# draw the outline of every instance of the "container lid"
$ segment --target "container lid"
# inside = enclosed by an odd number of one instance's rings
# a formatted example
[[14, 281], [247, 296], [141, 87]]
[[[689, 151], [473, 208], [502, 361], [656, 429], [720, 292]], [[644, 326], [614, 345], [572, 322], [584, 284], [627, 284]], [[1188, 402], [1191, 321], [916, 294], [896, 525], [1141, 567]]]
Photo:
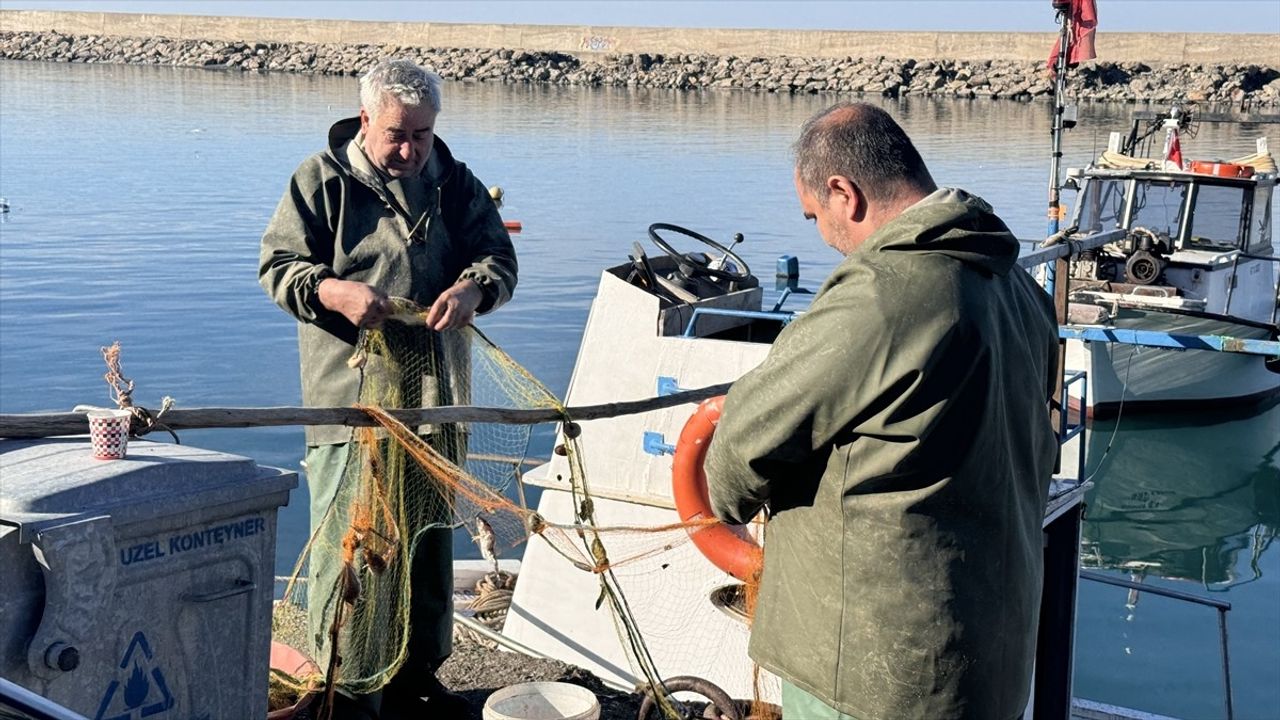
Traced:
[[87, 436], [37, 439], [0, 439], [0, 521], [19, 526], [59, 517], [111, 515], [114, 522], [141, 520], [286, 491], [297, 485], [297, 474], [259, 466], [250, 458], [180, 445], [139, 440], [130, 440], [126, 459], [95, 460]]

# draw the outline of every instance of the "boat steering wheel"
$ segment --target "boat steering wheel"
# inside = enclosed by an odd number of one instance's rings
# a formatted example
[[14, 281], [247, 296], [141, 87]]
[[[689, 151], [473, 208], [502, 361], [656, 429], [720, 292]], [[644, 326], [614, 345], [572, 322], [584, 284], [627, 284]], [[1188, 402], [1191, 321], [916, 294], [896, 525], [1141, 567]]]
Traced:
[[[753, 280], [749, 267], [742, 258], [725, 246], [699, 233], [676, 225], [665, 223], [654, 223], [648, 227], [649, 237], [658, 248], [676, 262], [681, 274], [691, 279], [698, 276], [707, 277], [713, 280], [740, 286]], [[659, 231], [677, 233], [693, 239], [721, 253], [733, 262], [740, 270], [734, 271], [710, 267], [708, 258], [702, 254], [678, 252], [664, 239], [659, 235]]]

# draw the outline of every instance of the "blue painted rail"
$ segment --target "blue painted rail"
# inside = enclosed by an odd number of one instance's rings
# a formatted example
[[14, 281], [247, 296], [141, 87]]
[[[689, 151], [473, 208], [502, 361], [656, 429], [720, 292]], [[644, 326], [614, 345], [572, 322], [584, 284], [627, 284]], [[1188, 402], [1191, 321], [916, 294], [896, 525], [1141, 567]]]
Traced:
[[1206, 350], [1276, 357], [1280, 357], [1280, 340], [1270, 340], [1241, 338], [1219, 335], [1185, 335], [1156, 331], [1088, 326], [1065, 325], [1059, 327], [1059, 335], [1061, 339], [1111, 343], [1186, 350]]

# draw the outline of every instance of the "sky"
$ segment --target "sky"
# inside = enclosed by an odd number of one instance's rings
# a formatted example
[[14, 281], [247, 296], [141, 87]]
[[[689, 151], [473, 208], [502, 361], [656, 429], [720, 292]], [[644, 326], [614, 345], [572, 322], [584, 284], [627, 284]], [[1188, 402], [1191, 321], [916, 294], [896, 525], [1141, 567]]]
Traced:
[[[1054, 31], [1054, 19], [1050, 0], [468, 0], [175, 0], [0, 0], [0, 8], [368, 20], [490, 23], [852, 30]], [[1097, 0], [1101, 32], [1243, 32], [1280, 34], [1280, 0]]]

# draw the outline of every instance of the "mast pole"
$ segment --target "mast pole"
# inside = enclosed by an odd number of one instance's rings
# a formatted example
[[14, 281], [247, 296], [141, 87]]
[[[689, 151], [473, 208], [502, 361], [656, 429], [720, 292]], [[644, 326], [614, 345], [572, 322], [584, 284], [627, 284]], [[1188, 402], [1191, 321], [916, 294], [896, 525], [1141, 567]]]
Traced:
[[[1069, 55], [1070, 33], [1070, 0], [1053, 0], [1053, 6], [1057, 12], [1060, 29], [1058, 53], [1055, 59], [1054, 94], [1051, 137], [1052, 141], [1052, 150], [1050, 168], [1047, 237], [1056, 234], [1060, 228], [1060, 168], [1062, 153], [1062, 137], [1064, 129], [1064, 120], [1067, 64]], [[1048, 265], [1046, 270], [1045, 281], [1045, 290], [1053, 295], [1056, 283], [1056, 269], [1054, 265]]]

